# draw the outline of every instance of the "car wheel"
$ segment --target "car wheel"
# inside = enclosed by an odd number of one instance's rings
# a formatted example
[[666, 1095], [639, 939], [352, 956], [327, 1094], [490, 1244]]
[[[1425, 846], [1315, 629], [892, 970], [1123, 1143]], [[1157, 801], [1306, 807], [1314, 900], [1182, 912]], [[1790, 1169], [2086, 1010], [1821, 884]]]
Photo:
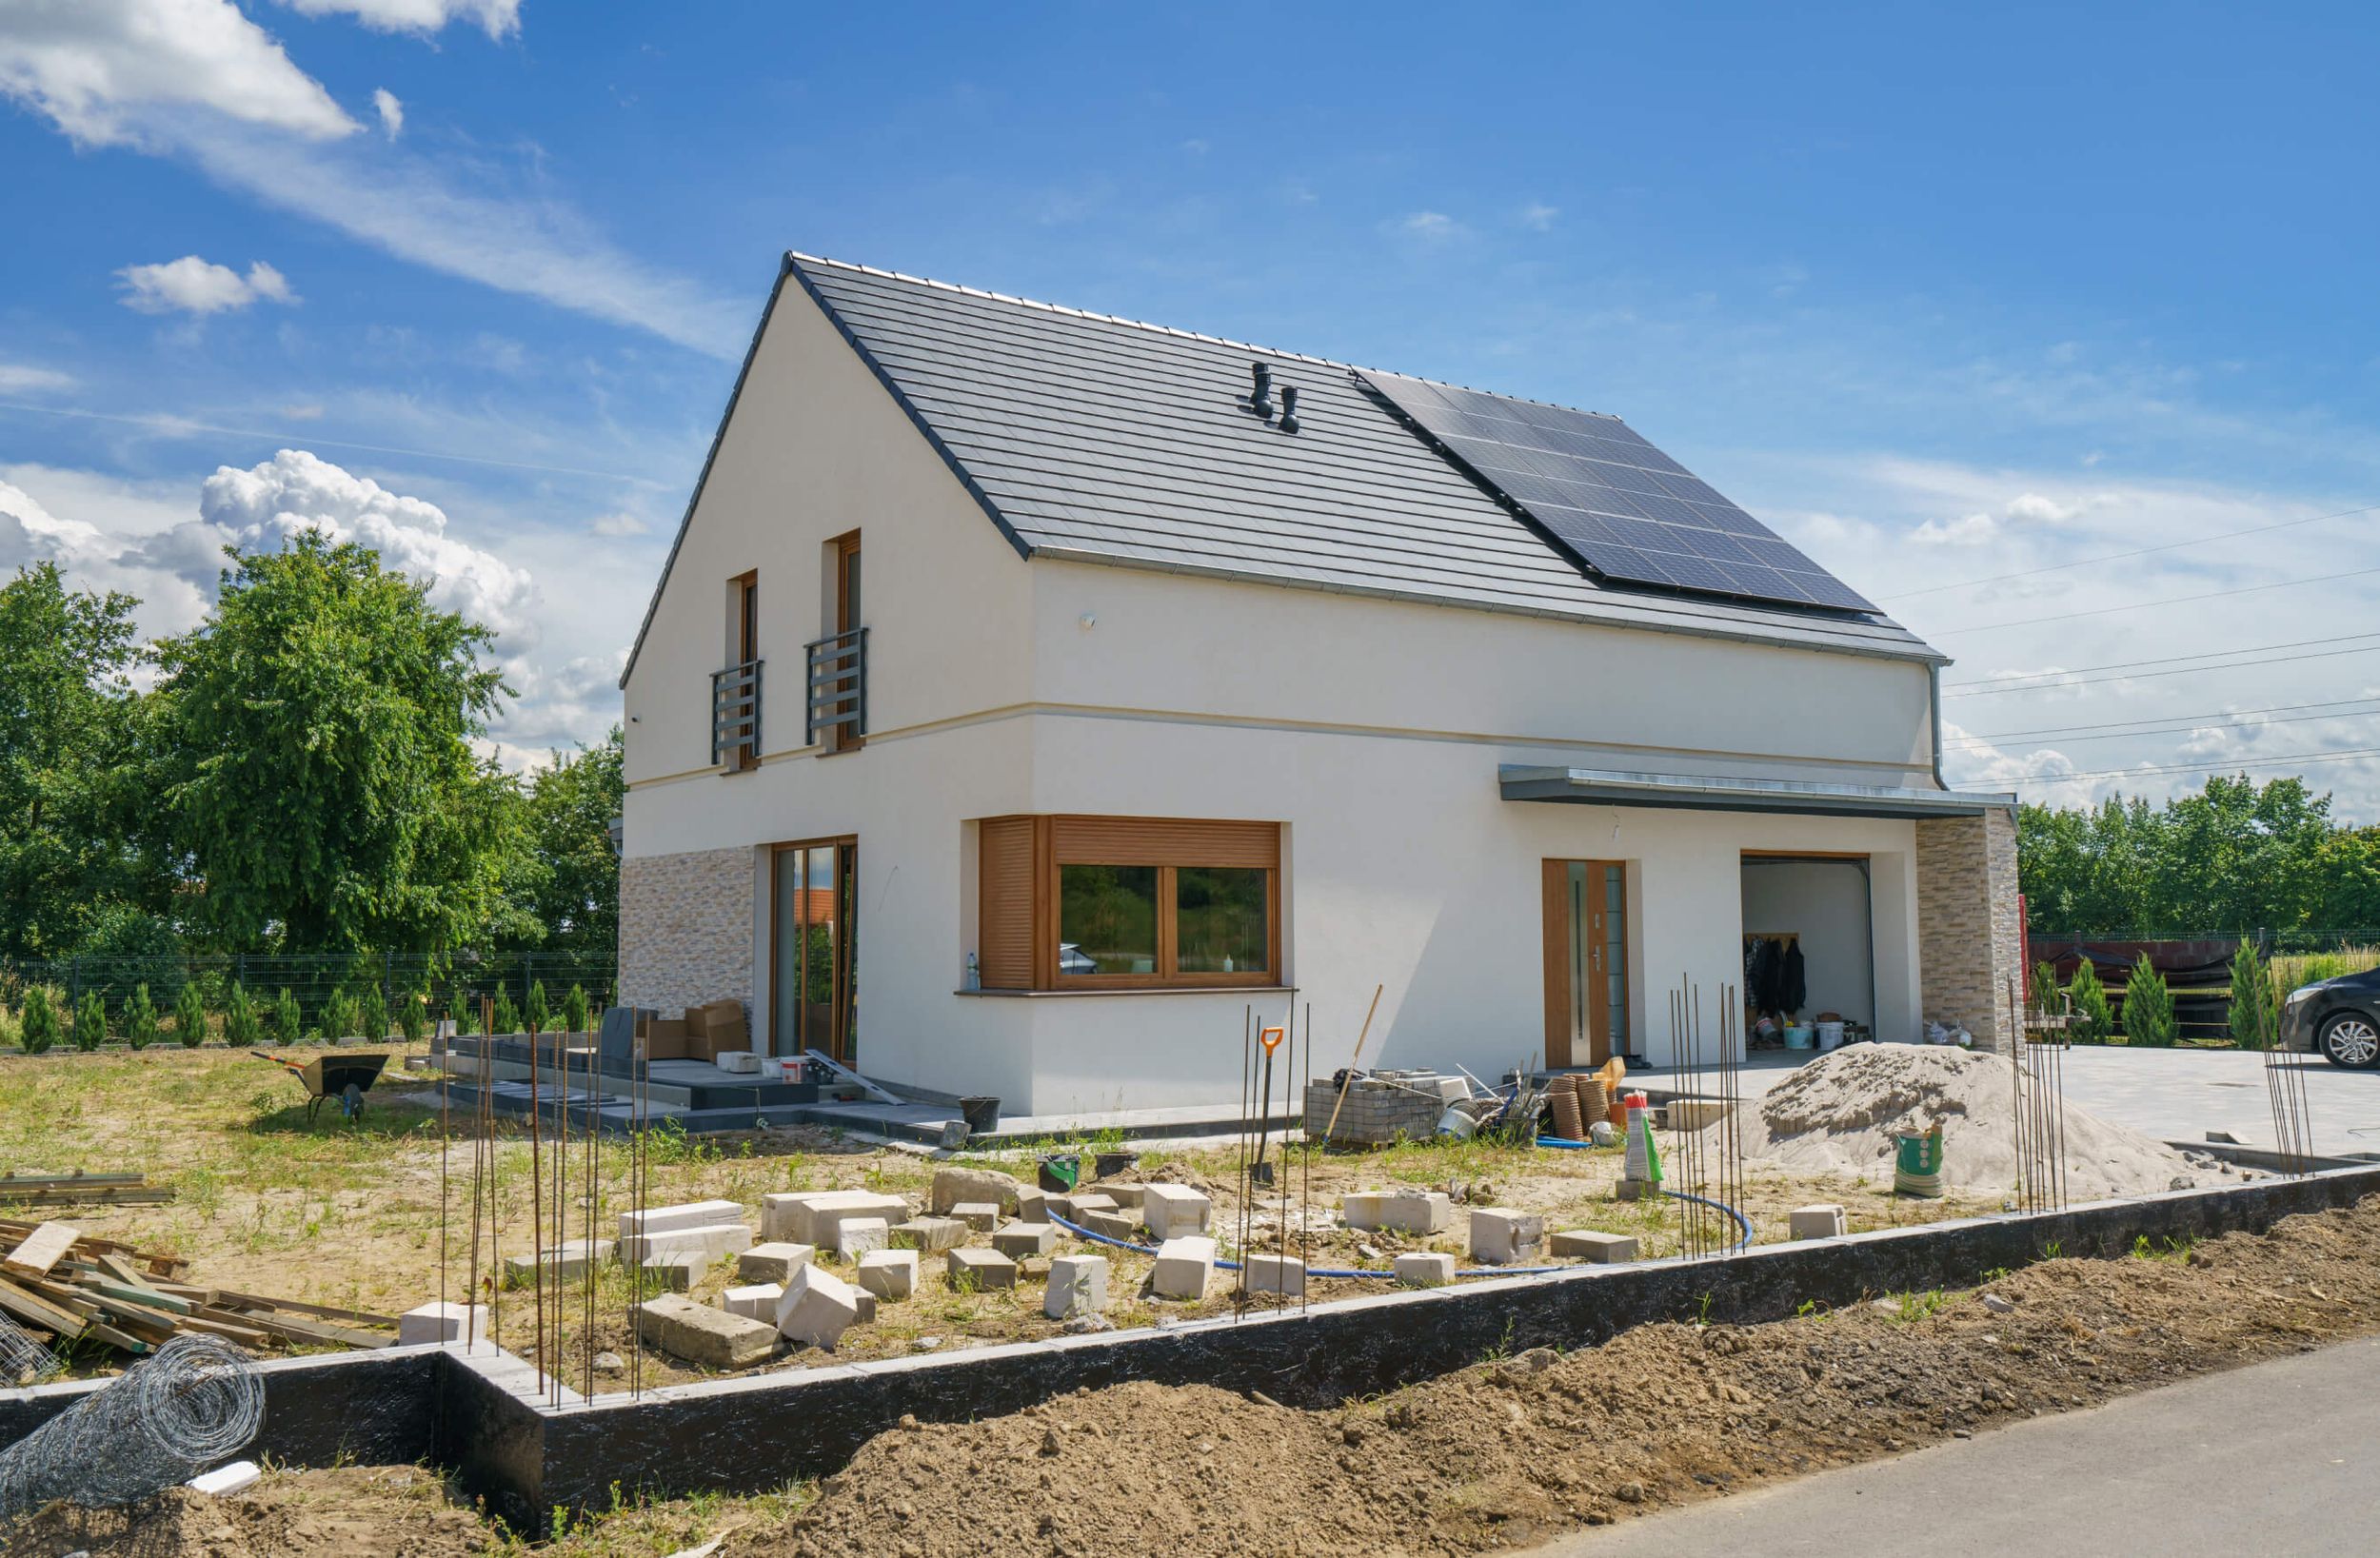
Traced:
[[2334, 1064], [2352, 1069], [2368, 1069], [2380, 1062], [2380, 1025], [2370, 1016], [2358, 1012], [2349, 1012], [2331, 1018], [2321, 1031], [2320, 1047], [2326, 1057]]

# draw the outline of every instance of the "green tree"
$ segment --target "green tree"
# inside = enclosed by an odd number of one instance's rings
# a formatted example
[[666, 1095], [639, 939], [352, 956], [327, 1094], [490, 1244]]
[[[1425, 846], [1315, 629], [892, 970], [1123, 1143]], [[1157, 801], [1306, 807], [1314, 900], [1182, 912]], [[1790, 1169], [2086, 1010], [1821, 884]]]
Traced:
[[159, 1035], [159, 1016], [150, 996], [148, 984], [144, 982], [135, 986], [133, 993], [124, 1007], [123, 1017], [126, 1040], [134, 1051], [146, 1050]]
[[356, 1003], [345, 989], [335, 989], [324, 1002], [319, 1015], [323, 1036], [333, 1042], [344, 1037], [356, 1035], [359, 1030]]
[[85, 992], [75, 1005], [73, 1012], [73, 1041], [78, 1050], [88, 1053], [96, 1050], [107, 1038], [107, 1016], [104, 998], [96, 990]]
[[51, 994], [48, 988], [34, 984], [27, 990], [20, 1013], [20, 1043], [26, 1054], [32, 1055], [45, 1054], [54, 1047], [61, 1036], [60, 1022]]
[[2230, 1035], [2237, 1048], [2261, 1050], [2269, 1046], [2272, 1016], [2277, 1011], [2278, 993], [2269, 965], [2247, 939], [2241, 939], [2231, 965], [2231, 991], [2228, 1016]]
[[227, 989], [224, 1005], [224, 1035], [226, 1043], [231, 1047], [248, 1049], [258, 1044], [263, 1038], [261, 1018], [243, 983], [234, 981]]
[[517, 787], [471, 748], [506, 692], [498, 671], [481, 662], [493, 639], [486, 629], [427, 603], [425, 585], [382, 568], [375, 552], [306, 531], [278, 553], [228, 553], [218, 604], [196, 630], [159, 642], [153, 779], [203, 895], [199, 907], [221, 939], [242, 946], [272, 940], [289, 952], [396, 946], [434, 952], [513, 928], [520, 917], [505, 892], [525, 846]]
[[500, 989], [494, 999], [491, 1020], [491, 1033], [498, 1035], [514, 1034], [521, 1031], [521, 1016], [512, 1000], [507, 990]]
[[2056, 979], [2053, 963], [2039, 960], [2033, 967], [2027, 994], [2028, 1004], [2034, 1013], [2045, 1016], [2055, 1016], [2064, 1011], [2063, 993]]
[[303, 1029], [303, 1019], [299, 1002], [290, 990], [284, 986], [267, 1014], [267, 1031], [269, 1041], [280, 1046], [295, 1045], [299, 1041]]
[[2128, 978], [2122, 1008], [2123, 1029], [2130, 1044], [2147, 1047], [2173, 1047], [2178, 1034], [2174, 1008], [2168, 983], [2144, 953], [2140, 955]]
[[178, 1043], [187, 1048], [196, 1048], [204, 1043], [207, 1035], [207, 1010], [204, 995], [198, 981], [192, 980], [185, 983], [177, 996], [174, 1007], [175, 1031]]
[[2074, 1015], [2070, 1032], [2076, 1043], [2107, 1043], [2114, 1034], [2114, 1026], [2112, 1007], [2104, 986], [2092, 960], [2087, 956], [2082, 958], [2066, 990]]
[[119, 902], [161, 903], [169, 884], [138, 826], [138, 787], [125, 782], [141, 704], [129, 678], [134, 656], [133, 597], [69, 590], [54, 562], [19, 570], [0, 590], [0, 956], [28, 958], [69, 956], [83, 939], [93, 916]]
[[531, 983], [523, 1016], [526, 1031], [534, 1035], [544, 1034], [551, 1026], [551, 1011], [542, 979]]
[[618, 858], [608, 831], [624, 808], [622, 731], [615, 725], [602, 742], [567, 755], [556, 752], [550, 764], [529, 778], [524, 807], [527, 837], [527, 861], [518, 892], [537, 928], [539, 947], [583, 957], [612, 958], [618, 947]]
[[480, 1007], [476, 998], [466, 993], [456, 1004], [453, 1014], [457, 1036], [474, 1036], [479, 1034]]
[[407, 1044], [419, 1044], [427, 1034], [429, 993], [426, 983], [417, 983], [415, 987], [400, 995], [396, 1014], [396, 1026]]
[[367, 1042], [378, 1043], [387, 1039], [390, 1024], [387, 1005], [378, 981], [366, 983], [356, 999], [358, 1032]]
[[563, 1006], [566, 1030], [574, 1035], [589, 1033], [590, 1004], [585, 992], [582, 986], [573, 983], [565, 996]]

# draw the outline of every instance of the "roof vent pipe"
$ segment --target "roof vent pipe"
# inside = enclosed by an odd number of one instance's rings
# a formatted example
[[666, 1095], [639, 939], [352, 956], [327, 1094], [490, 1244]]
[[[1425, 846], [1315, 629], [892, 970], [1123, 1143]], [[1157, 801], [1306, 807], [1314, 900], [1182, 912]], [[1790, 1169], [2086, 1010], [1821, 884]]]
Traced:
[[1293, 434], [1299, 431], [1300, 425], [1297, 414], [1297, 404], [1299, 391], [1295, 385], [1285, 385], [1281, 392], [1282, 415], [1279, 426], [1280, 431]]
[[1271, 399], [1271, 369], [1269, 365], [1259, 362], [1252, 364], [1253, 389], [1250, 399], [1251, 409], [1262, 418], [1270, 419], [1274, 409]]

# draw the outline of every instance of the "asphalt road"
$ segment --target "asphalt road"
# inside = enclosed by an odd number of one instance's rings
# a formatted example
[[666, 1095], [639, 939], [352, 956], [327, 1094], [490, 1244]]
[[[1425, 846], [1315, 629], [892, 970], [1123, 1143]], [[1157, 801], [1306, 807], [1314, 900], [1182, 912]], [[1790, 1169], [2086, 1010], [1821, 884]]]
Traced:
[[2042, 1418], [1872, 1464], [1818, 1474], [1758, 1491], [1574, 1535], [1534, 1551], [1543, 1558], [1662, 1558], [1722, 1553], [1772, 1558], [1807, 1554], [1835, 1558], [2008, 1558], [2008, 1554], [2155, 1553], [2160, 1558], [2235, 1558], [2239, 1555], [2369, 1555], [2380, 1550], [2380, 1481], [2373, 1469], [2380, 1440], [2380, 1341], [2360, 1341], [2148, 1391], [2097, 1409]]

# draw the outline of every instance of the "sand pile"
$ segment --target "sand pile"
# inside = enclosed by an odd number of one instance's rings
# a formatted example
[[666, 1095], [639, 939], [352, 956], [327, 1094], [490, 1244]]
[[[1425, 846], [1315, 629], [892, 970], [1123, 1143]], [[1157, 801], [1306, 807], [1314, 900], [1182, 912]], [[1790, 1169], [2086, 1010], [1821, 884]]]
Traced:
[[[2013, 1190], [2018, 1177], [2015, 1134], [2014, 1062], [2002, 1056], [1951, 1047], [1869, 1043], [1843, 1048], [1804, 1066], [1760, 1099], [1743, 1106], [1741, 1145], [1748, 1163], [1812, 1173], [1839, 1173], [1880, 1183], [1893, 1178], [1895, 1130], [1921, 1131], [1937, 1121], [1943, 1129], [1945, 1183], [1980, 1192]], [[2139, 1133], [2099, 1118], [2069, 1103], [2065, 1112], [2065, 1162], [2068, 1198], [2076, 1201], [2164, 1192], [2180, 1180], [2204, 1185], [2224, 1177], [2220, 1165], [2187, 1155]]]

